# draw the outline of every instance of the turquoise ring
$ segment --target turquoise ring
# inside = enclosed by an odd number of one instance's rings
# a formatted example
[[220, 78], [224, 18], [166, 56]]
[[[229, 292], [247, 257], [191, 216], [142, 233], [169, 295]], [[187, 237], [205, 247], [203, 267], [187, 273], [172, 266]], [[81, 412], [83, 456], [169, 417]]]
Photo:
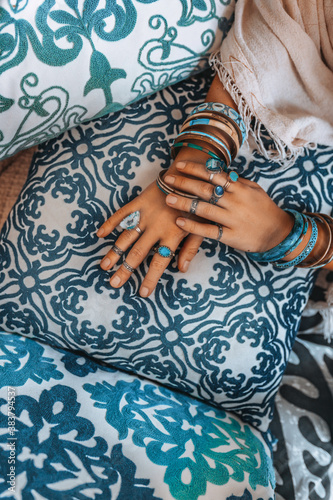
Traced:
[[228, 174], [227, 180], [224, 186], [223, 187], [226, 192], [230, 185], [232, 183], [238, 182], [237, 181], [239, 177], [237, 173], [238, 172], [232, 171], [231, 170]]
[[226, 164], [222, 160], [218, 160], [213, 158], [209, 158], [206, 162], [205, 167], [208, 172], [215, 173], [220, 173], [226, 168]]
[[168, 258], [172, 258], [175, 256], [175, 252], [173, 252], [169, 247], [162, 245], [158, 245], [160, 246], [155, 246], [153, 249], [154, 252], [159, 254], [161, 257]]

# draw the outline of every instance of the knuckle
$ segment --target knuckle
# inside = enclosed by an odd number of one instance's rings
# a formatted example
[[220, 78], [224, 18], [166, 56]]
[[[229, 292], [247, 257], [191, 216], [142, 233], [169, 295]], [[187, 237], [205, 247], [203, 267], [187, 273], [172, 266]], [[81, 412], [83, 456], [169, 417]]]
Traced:
[[210, 197], [212, 194], [212, 185], [205, 182], [202, 182], [200, 186], [200, 188], [202, 192], [205, 196]]
[[205, 204], [205, 205], [203, 208], [203, 213], [205, 217], [205, 218], [209, 219], [213, 218], [214, 213], [215, 215], [215, 210], [216, 210], [215, 206], [211, 204]]
[[131, 260], [133, 258], [134, 261], [141, 261], [143, 260], [145, 256], [145, 252], [140, 247], [136, 246], [134, 246], [131, 250], [129, 255], [130, 255]]
[[157, 258], [153, 258], [152, 263], [151, 261], [150, 267], [153, 272], [157, 274], [162, 274], [165, 268], [166, 267], [164, 262]]

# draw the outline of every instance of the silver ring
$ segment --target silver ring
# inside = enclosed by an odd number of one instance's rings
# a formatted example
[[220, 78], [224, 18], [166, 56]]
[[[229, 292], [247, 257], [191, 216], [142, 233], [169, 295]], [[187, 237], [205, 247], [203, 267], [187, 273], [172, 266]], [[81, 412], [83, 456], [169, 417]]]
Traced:
[[121, 256], [123, 255], [125, 251], [119, 248], [117, 245], [113, 245], [111, 248], [111, 250], [113, 250], [117, 255]]
[[133, 228], [140, 234], [144, 233], [143, 232], [138, 225], [137, 227]]
[[220, 241], [223, 235], [223, 227], [221, 225], [217, 225], [219, 231], [218, 234], [217, 241]]
[[210, 183], [213, 179], [213, 178], [216, 174], [215, 173], [211, 173], [209, 177], [209, 181]]
[[190, 212], [191, 214], [195, 214], [196, 212], [199, 201], [198, 199], [194, 199], [194, 201], [193, 199], [191, 203]]
[[122, 263], [122, 264], [125, 268], [126, 269], [131, 273], [133, 273], [135, 270], [135, 268], [134, 268], [127, 263], [125, 259]]

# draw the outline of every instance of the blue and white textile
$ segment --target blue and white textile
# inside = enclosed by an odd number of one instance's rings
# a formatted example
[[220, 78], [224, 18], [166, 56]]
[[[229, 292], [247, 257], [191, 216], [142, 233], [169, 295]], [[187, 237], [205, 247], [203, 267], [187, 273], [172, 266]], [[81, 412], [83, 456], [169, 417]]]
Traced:
[[107, 113], [116, 111], [133, 102], [183, 79], [207, 67], [209, 55], [219, 47], [231, 24], [235, 0], [44, 0], [40, 2], [32, 0], [0, 0], [0, 158], [12, 155], [17, 151], [42, 142], [82, 122]]
[[[73, 499], [134, 500], [196, 500], [203, 497], [207, 500], [226, 499], [273, 500], [274, 473], [268, 447], [260, 433], [234, 416], [174, 391], [106, 367], [91, 360], [73, 353], [54, 349], [47, 345], [13, 334], [0, 333], [0, 497], [15, 500], [19, 498]], [[9, 421], [8, 410], [14, 415]]]
[[[169, 146], [179, 127], [193, 107], [203, 100], [209, 84], [204, 75], [175, 85], [123, 111], [77, 127], [40, 147], [32, 166], [28, 180], [1, 234], [0, 301], [0, 328], [44, 341], [54, 346], [80, 350], [112, 367], [130, 371], [201, 399], [229, 411], [237, 412], [244, 420], [265, 431], [272, 417], [274, 400], [294, 342], [302, 311], [308, 299], [314, 276], [313, 271], [301, 269], [276, 270], [271, 265], [251, 262], [244, 253], [235, 251], [215, 241], [205, 240], [188, 273], [178, 273], [175, 259], [171, 262], [153, 294], [145, 300], [137, 294], [149, 263], [145, 261], [120, 290], [112, 289], [109, 284], [110, 273], [99, 269], [100, 260], [118, 236], [116, 232], [105, 240], [96, 238], [96, 230], [108, 216], [135, 196], [156, 177], [161, 168], [170, 165]], [[333, 202], [332, 176], [333, 149], [322, 147], [304, 154], [289, 171], [281, 173], [250, 147], [244, 146], [232, 166], [239, 174], [259, 183], [278, 204], [286, 208], [330, 213]]]

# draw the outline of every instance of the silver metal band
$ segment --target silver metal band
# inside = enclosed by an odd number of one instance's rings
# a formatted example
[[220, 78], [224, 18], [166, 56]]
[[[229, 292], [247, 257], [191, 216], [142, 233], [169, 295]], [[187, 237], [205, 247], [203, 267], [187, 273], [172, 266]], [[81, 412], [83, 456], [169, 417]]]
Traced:
[[124, 254], [124, 250], [120, 249], [117, 245], [113, 245], [111, 248], [111, 250], [115, 252], [117, 255], [122, 256]]
[[190, 212], [191, 214], [195, 214], [196, 212], [199, 201], [200, 200], [196, 199], [191, 202]]
[[223, 235], [223, 227], [221, 225], [217, 225], [219, 231], [218, 234], [217, 241], [220, 241]]
[[126, 269], [131, 273], [133, 273], [135, 270], [135, 268], [134, 268], [127, 263], [125, 259], [122, 263], [122, 264], [125, 268]]

